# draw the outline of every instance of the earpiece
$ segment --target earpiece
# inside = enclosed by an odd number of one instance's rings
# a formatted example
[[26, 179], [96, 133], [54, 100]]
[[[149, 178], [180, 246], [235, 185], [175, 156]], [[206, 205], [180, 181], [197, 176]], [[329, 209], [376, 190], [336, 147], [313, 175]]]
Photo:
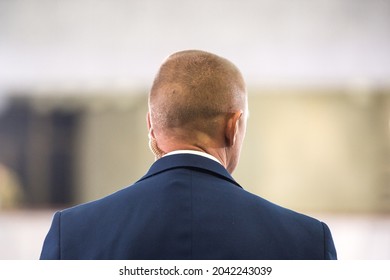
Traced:
[[164, 151], [163, 151], [158, 147], [156, 139], [153, 137], [152, 133], [152, 129], [150, 129], [149, 134], [149, 147], [152, 152], [155, 156], [156, 161], [157, 160], [161, 158], [165, 153]]

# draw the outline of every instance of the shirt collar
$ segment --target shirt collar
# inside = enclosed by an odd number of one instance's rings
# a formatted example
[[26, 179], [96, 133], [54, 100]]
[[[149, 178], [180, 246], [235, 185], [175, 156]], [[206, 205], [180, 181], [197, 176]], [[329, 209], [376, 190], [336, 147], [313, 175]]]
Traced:
[[222, 164], [218, 159], [211, 155], [204, 152], [192, 150], [176, 150], [171, 152], [170, 152], [164, 155], [163, 157], [172, 155], [181, 154], [192, 154], [205, 157], [215, 161], [222, 165]]

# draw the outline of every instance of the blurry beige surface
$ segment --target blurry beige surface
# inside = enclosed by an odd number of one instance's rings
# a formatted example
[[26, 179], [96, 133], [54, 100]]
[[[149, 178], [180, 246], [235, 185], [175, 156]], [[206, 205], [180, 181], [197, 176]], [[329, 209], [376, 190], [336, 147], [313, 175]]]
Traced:
[[240, 181], [251, 190], [281, 204], [294, 209], [334, 212], [390, 212], [390, 135], [388, 125], [390, 114], [390, 91], [364, 93], [333, 89], [323, 90], [303, 89], [298, 90], [261, 91], [258, 95], [250, 96], [250, 118], [248, 124], [248, 131], [240, 167], [236, 174]]
[[16, 173], [6, 166], [0, 162], [0, 211], [3, 209], [12, 209], [21, 206], [23, 199], [23, 192], [19, 181]]
[[[263, 89], [250, 89], [250, 114], [246, 137], [239, 166], [233, 175], [244, 188], [277, 203], [299, 211], [317, 211], [335, 213], [390, 213], [390, 135], [388, 126], [390, 107], [390, 92], [385, 90], [360, 93], [346, 90], [330, 89], [324, 90], [304, 89], [282, 89], [278, 91]], [[153, 161], [153, 157], [148, 148], [146, 123], [147, 97], [140, 95], [135, 97], [107, 98], [90, 97], [79, 100], [79, 107], [83, 108], [76, 140], [76, 161], [72, 168], [75, 174], [76, 197], [75, 204], [99, 198], [131, 184], [143, 176]], [[35, 106], [53, 110], [66, 108], [67, 102], [77, 103], [77, 99], [63, 99], [60, 105], [53, 103], [53, 98], [36, 98]], [[41, 183], [33, 185], [45, 197], [45, 186]], [[31, 162], [31, 169], [35, 170], [35, 162]]]

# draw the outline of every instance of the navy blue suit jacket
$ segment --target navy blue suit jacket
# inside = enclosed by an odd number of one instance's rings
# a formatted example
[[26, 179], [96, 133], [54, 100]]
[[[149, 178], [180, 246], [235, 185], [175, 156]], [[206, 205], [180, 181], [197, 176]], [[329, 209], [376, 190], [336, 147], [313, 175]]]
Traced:
[[336, 252], [330, 231], [324, 223], [312, 218], [281, 207], [246, 191], [234, 180], [223, 166], [213, 160], [196, 155], [180, 154], [163, 157], [153, 164], [147, 174], [134, 184], [102, 199], [57, 212], [45, 240], [40, 259], [283, 259], [336, 259]]

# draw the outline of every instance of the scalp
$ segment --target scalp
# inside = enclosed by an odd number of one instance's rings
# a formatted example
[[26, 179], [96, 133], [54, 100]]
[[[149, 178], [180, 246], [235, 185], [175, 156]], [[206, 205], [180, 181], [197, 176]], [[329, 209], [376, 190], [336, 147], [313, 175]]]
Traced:
[[193, 129], [212, 130], [212, 120], [222, 114], [236, 110], [245, 105], [245, 85], [241, 73], [235, 65], [226, 59], [210, 53], [194, 50], [177, 52], [169, 57], [161, 66], [156, 76], [149, 95], [149, 108], [151, 115], [151, 120], [155, 128], [167, 129], [187, 126]]

